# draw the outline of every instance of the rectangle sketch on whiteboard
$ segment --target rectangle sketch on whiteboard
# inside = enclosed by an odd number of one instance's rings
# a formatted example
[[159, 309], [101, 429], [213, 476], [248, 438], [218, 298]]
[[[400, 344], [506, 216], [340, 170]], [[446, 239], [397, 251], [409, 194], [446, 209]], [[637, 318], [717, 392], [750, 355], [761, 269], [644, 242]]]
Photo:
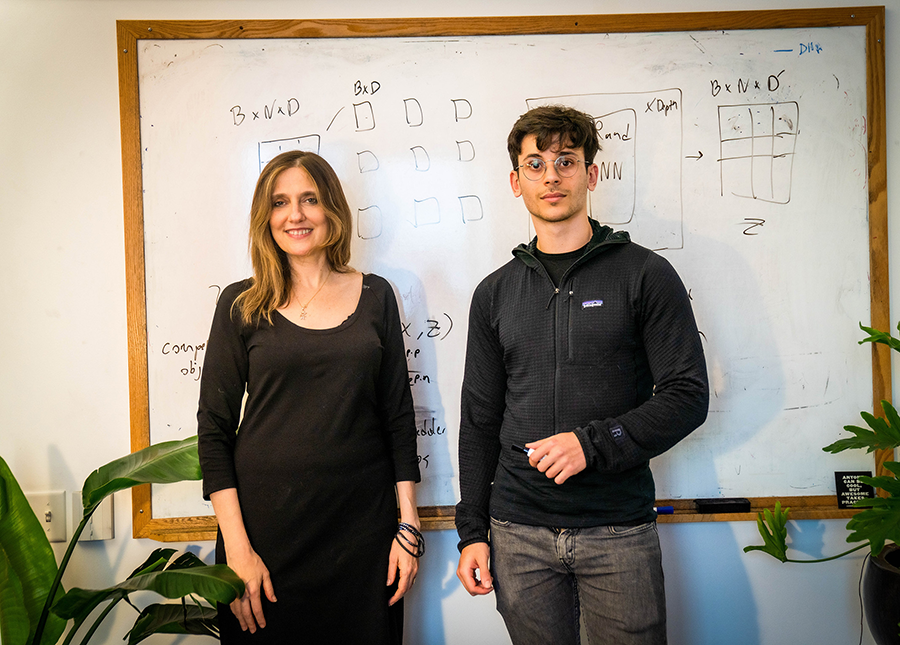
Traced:
[[781, 104], [731, 105], [719, 107], [721, 194], [728, 192], [736, 196], [784, 204], [790, 202], [792, 170], [799, 124], [799, 105], [794, 101]]

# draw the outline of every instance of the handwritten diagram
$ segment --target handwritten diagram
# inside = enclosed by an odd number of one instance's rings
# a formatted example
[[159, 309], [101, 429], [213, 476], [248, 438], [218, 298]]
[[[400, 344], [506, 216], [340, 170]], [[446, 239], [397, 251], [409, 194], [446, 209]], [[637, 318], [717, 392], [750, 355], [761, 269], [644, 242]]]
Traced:
[[321, 137], [316, 133], [297, 137], [259, 142], [258, 146], [259, 166], [260, 173], [268, 162], [279, 154], [284, 152], [297, 150], [311, 152], [319, 154], [321, 143]]
[[[637, 34], [579, 34], [475, 38], [321, 39], [224, 39], [219, 46], [169, 39], [142, 41], [140, 48], [140, 139], [149, 403], [155, 442], [195, 424], [196, 394], [214, 295], [207, 287], [247, 277], [246, 210], [257, 171], [280, 152], [294, 148], [318, 152], [333, 163], [346, 190], [354, 218], [353, 264], [393, 282], [404, 322], [415, 321], [404, 336], [416, 405], [425, 505], [455, 502], [453, 459], [465, 346], [465, 312], [478, 281], [510, 260], [510, 249], [528, 237], [528, 215], [509, 189], [505, 138], [515, 118], [534, 105], [563, 102], [593, 115], [601, 137], [598, 185], [588, 201], [592, 217], [630, 234], [639, 245], [662, 250], [689, 288], [708, 354], [716, 405], [707, 426], [656, 466], [660, 494], [697, 497], [719, 492], [761, 493], [770, 481], [808, 483], [833, 466], [805, 459], [807, 439], [840, 418], [853, 418], [872, 398], [869, 355], [857, 351], [858, 323], [869, 315], [868, 201], [865, 43], [840, 27], [811, 34], [804, 30]], [[430, 318], [449, 330], [442, 312], [451, 313], [457, 325], [444, 341], [428, 335]], [[789, 474], [766, 478], [765, 464], [797, 466]], [[528, 75], [509, 74], [527, 59]], [[209, 199], [197, 200], [198, 186], [208, 189]]]
[[720, 174], [721, 193], [779, 204], [786, 204], [790, 201], [792, 170], [799, 125], [799, 104], [793, 102], [719, 106]]
[[[438, 196], [426, 194], [414, 197], [407, 205], [406, 221], [415, 228], [432, 226], [442, 223], [442, 211], [457, 212], [462, 223], [481, 221], [485, 216], [484, 204], [478, 194], [458, 194], [453, 203], [443, 203]], [[303, 150], [321, 154], [323, 134], [310, 133], [299, 136], [258, 142], [260, 171], [276, 155], [289, 150]], [[360, 240], [372, 240], [381, 236], [384, 231], [386, 213], [394, 213], [397, 209], [383, 204], [371, 203], [357, 207], [356, 234]], [[334, 114], [325, 129], [325, 137], [333, 128], [338, 129], [343, 114], [352, 115], [352, 128], [355, 133], [369, 133], [376, 130], [376, 105], [370, 100], [351, 104], [351, 109], [339, 108]], [[383, 169], [379, 154], [397, 156], [389, 138], [380, 146], [356, 151], [358, 174], [377, 173]], [[402, 111], [404, 122], [409, 129], [427, 126], [426, 112], [418, 98], [406, 97], [396, 109]], [[431, 155], [425, 145], [416, 144], [408, 147], [406, 162], [415, 172], [424, 175], [434, 170]], [[456, 162], [466, 164], [476, 160], [476, 144], [470, 139], [450, 139], [455, 153]], [[471, 119], [474, 113], [473, 103], [465, 98], [450, 98], [453, 122], [457, 123]], [[365, 85], [357, 83], [357, 94], [374, 94], [383, 88], [377, 80]], [[612, 174], [620, 172], [617, 165]]]

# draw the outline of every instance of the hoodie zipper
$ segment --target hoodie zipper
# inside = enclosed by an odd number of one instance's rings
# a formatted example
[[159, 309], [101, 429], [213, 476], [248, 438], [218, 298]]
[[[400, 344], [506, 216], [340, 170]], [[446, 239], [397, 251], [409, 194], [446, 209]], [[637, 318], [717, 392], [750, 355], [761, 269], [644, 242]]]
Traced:
[[568, 292], [566, 300], [567, 304], [567, 326], [566, 333], [567, 355], [568, 362], [574, 360], [573, 337], [573, 321], [574, 315], [573, 308], [574, 296], [575, 280], [573, 276]]
[[[559, 419], [558, 398], [561, 358], [559, 345], [560, 337], [560, 314], [559, 299], [557, 299], [557, 305], [554, 317], [554, 364], [553, 412], [554, 410], [553, 426], [556, 431], [557, 419]], [[525, 255], [533, 261], [535, 269], [540, 271], [544, 277], [555, 287], [544, 309], [549, 309], [554, 299], [563, 289], [554, 285], [545, 267], [525, 246], [516, 250]], [[574, 356], [572, 348], [572, 304], [574, 296], [574, 279], [572, 285], [569, 289], [566, 298], [569, 314], [566, 329], [566, 353], [568, 360], [572, 360]], [[598, 248], [613, 244], [619, 243], [619, 240], [611, 240], [607, 239], [588, 251], [584, 256], [575, 260], [572, 264], [564, 273], [560, 280], [560, 285], [564, 286], [569, 275], [584, 261], [595, 254]], [[524, 263], [529, 266], [529, 261]]]

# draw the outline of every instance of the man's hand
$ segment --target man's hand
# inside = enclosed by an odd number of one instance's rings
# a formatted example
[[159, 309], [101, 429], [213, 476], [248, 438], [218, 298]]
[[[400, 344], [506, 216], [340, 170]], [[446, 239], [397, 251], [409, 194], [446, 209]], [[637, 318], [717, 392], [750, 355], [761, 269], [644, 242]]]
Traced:
[[489, 568], [489, 561], [490, 549], [488, 544], [483, 542], [477, 542], [464, 547], [461, 553], [457, 571], [457, 575], [464, 587], [472, 596], [489, 594], [493, 590], [492, 579]]
[[526, 448], [534, 449], [529, 458], [530, 465], [536, 468], [557, 484], [562, 484], [570, 477], [580, 472], [586, 468], [586, 459], [580, 442], [574, 432], [565, 432], [526, 444]]

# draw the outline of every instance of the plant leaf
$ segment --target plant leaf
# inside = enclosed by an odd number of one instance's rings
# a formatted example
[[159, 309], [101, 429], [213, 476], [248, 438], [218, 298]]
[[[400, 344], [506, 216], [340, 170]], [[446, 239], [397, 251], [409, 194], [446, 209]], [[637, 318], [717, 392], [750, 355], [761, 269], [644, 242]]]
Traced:
[[[18, 635], [24, 627], [29, 641], [33, 638], [45, 600], [58, 570], [54, 554], [44, 531], [7, 464], [0, 457], [0, 547], [6, 571], [0, 584], [0, 594], [3, 598], [0, 620], [0, 641], [14, 645], [19, 642]], [[41, 641], [42, 645], [55, 643], [65, 628], [65, 622], [56, 617], [47, 622]], [[25, 625], [19, 622], [23, 614], [28, 617]], [[14, 589], [22, 590], [20, 596]]]
[[144, 563], [133, 572], [129, 577], [130, 578], [143, 574], [164, 570], [172, 571], [193, 568], [205, 567], [209, 566], [193, 553], [188, 551], [183, 552], [179, 552], [171, 548], [160, 548], [153, 551]]
[[16, 573], [12, 568], [4, 551], [0, 547], [0, 642], [7, 643], [11, 645], [26, 645], [30, 636], [31, 622], [25, 609], [25, 601], [21, 582]]
[[188, 551], [183, 553], [173, 561], [169, 568], [170, 569], [183, 569], [207, 566], [201, 559], [191, 552]]
[[130, 578], [143, 573], [160, 570], [164, 568], [171, 558], [177, 551], [172, 548], [159, 548], [150, 553], [147, 559], [128, 576]]
[[774, 512], [767, 509], [757, 515], [757, 524], [758, 530], [764, 542], [764, 545], [748, 546], [743, 548], [744, 552], [759, 550], [769, 554], [782, 562], [786, 562], [788, 558], [786, 554], [787, 549], [786, 540], [787, 534], [786, 525], [790, 508], [786, 508], [782, 513], [780, 501], [776, 501]]
[[181, 441], [172, 441], [155, 444], [109, 463], [95, 471], [85, 480], [82, 491], [82, 498], [85, 514], [89, 513], [106, 497], [112, 493], [146, 483], [172, 483], [187, 480], [198, 480], [202, 478], [197, 450], [197, 436], [193, 436]]
[[156, 633], [206, 635], [218, 638], [218, 631], [216, 621], [217, 610], [213, 607], [169, 603], [167, 604], [153, 604], [146, 607], [141, 613], [128, 635], [128, 645], [134, 645]]
[[884, 399], [881, 403], [885, 418], [878, 418], [864, 410], [860, 414], [872, 430], [850, 425], [844, 426], [845, 430], [854, 434], [854, 438], [845, 438], [823, 448], [825, 452], [836, 453], [849, 449], [865, 449], [869, 452], [892, 449], [900, 446], [900, 416], [892, 405]]
[[900, 416], [892, 404], [886, 400], [882, 400], [881, 403], [885, 416], [889, 424], [889, 429], [890, 435], [894, 440], [894, 447], [900, 444]]
[[102, 602], [108, 599], [112, 601], [99, 615], [97, 619], [85, 635], [82, 644], [87, 643], [96, 629], [105, 617], [119, 601], [127, 596], [123, 593], [114, 591], [105, 595], [97, 594], [77, 588], [73, 588], [51, 608], [51, 617], [57, 610], [57, 605], [63, 606], [62, 613], [68, 613], [67, 618], [74, 618], [73, 623], [68, 633], [63, 645], [68, 645], [72, 639], [86, 621], [96, 607]]
[[883, 463], [883, 467], [895, 475], [895, 477], [900, 477], [900, 462], [892, 461], [887, 461]]
[[[124, 598], [131, 592], [121, 589], [121, 584], [106, 589], [96, 590], [73, 588], [53, 605], [52, 611], [63, 618], [75, 620], [75, 630], [98, 605], [106, 600], [119, 599]], [[129, 580], [139, 575], [162, 570], [177, 551], [171, 548], [157, 548], [148, 557], [128, 578]]]
[[[860, 323], [859, 325], [861, 329], [869, 334], [870, 336], [858, 342], [861, 344], [868, 342], [884, 344], [895, 350], [900, 351], [900, 340], [893, 337], [888, 333], [864, 326]], [[900, 330], [900, 325], [898, 325], [898, 330]]]
[[846, 425], [844, 430], [855, 435], [853, 438], [845, 438], [823, 447], [823, 451], [829, 452], [835, 454], [850, 449], [867, 449], [871, 452], [871, 447], [875, 440], [874, 432], [858, 426]]
[[163, 571], [138, 575], [117, 585], [121, 588], [131, 590], [150, 590], [170, 599], [178, 598], [190, 594], [196, 594], [211, 604], [218, 602], [228, 604], [244, 593], [244, 585], [240, 578], [226, 565], [204, 565], [200, 567], [192, 567], [184, 569], [167, 569]]
[[240, 578], [226, 565], [197, 565], [192, 561], [178, 563], [184, 559], [180, 558], [166, 569], [158, 570], [152, 564], [149, 571], [140, 571], [117, 585], [102, 590], [93, 590], [73, 588], [53, 606], [53, 612], [62, 617], [80, 619], [88, 614], [101, 602], [118, 597], [124, 597], [135, 591], [153, 591], [167, 598], [172, 599], [195, 593], [211, 604], [218, 602], [228, 604], [244, 592], [244, 585]]
[[[884, 476], [875, 477], [861, 476], [860, 479], [861, 483], [880, 488], [888, 492], [891, 496], [900, 497], [900, 481], [896, 477]], [[889, 462], [885, 462], [885, 467]]]
[[75, 619], [75, 630], [99, 604], [108, 599], [123, 598], [128, 594], [115, 587], [99, 590], [91, 590], [73, 587], [61, 598], [57, 600], [52, 607], [52, 613], [64, 619]]
[[885, 498], [877, 497], [858, 501], [854, 506], [867, 509], [852, 517], [847, 524], [847, 528], [852, 531], [846, 540], [850, 542], [857, 542], [870, 541], [872, 555], [878, 555], [883, 548], [886, 541], [900, 542], [900, 498]]

